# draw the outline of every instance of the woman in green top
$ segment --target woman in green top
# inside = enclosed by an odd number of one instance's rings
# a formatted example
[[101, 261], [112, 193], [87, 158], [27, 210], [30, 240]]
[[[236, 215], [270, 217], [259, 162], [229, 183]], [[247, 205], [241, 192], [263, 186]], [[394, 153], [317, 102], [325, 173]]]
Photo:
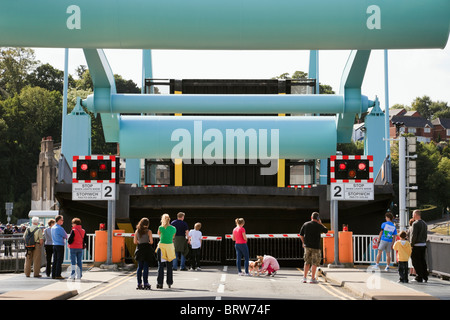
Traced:
[[173, 239], [176, 233], [176, 228], [170, 224], [170, 218], [168, 214], [163, 214], [161, 218], [161, 225], [158, 229], [158, 234], [160, 237], [157, 250], [158, 262], [157, 289], [163, 289], [164, 271], [164, 267], [167, 266], [167, 283], [170, 288], [173, 283], [173, 276], [172, 261], [175, 257], [175, 250], [173, 242]]

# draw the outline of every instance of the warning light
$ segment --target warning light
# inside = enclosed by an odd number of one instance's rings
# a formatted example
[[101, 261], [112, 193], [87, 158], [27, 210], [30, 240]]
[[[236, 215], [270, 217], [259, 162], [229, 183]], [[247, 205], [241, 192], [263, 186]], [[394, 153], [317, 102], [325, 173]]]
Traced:
[[366, 166], [367, 167], [365, 163], [364, 162], [360, 162], [358, 165], [358, 170], [362, 171], [366, 170]]
[[335, 177], [334, 178], [338, 180], [365, 180], [369, 179], [370, 172], [369, 171], [369, 160], [361, 159], [335, 159], [335, 166], [336, 170], [334, 173]]
[[104, 159], [108, 156], [102, 156], [101, 155], [102, 159], [91, 159], [95, 156], [91, 156], [87, 159], [76, 159], [76, 166], [74, 169], [74, 179], [80, 181], [89, 181], [93, 182], [98, 181], [109, 181], [114, 180], [116, 183], [115, 174], [115, 168], [118, 162], [118, 158], [116, 157], [109, 159]]

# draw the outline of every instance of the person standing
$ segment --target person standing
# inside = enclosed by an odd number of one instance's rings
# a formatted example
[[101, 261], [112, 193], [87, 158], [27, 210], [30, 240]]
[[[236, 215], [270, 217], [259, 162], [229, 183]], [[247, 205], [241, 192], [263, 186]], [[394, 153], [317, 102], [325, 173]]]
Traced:
[[243, 275], [241, 265], [241, 261], [244, 257], [244, 263], [245, 275], [248, 276], [250, 275], [249, 270], [249, 248], [248, 250], [246, 231], [244, 227], [246, 221], [242, 218], [235, 219], [236, 226], [233, 230], [232, 235], [232, 240], [235, 241], [235, 247], [237, 259], [236, 260], [236, 264], [238, 271], [238, 275]]
[[176, 258], [175, 253], [175, 249], [173, 241], [177, 230], [175, 227], [170, 224], [170, 218], [168, 214], [163, 214], [161, 218], [161, 224], [158, 229], [158, 235], [161, 237], [156, 250], [158, 259], [158, 262], [157, 289], [163, 289], [164, 271], [164, 267], [167, 267], [167, 277], [166, 282], [170, 288], [173, 283], [173, 276], [172, 261]]
[[62, 268], [62, 264], [64, 259], [64, 255], [65, 241], [68, 237], [67, 234], [62, 226], [64, 222], [63, 216], [58, 214], [55, 218], [55, 224], [52, 228], [53, 255], [52, 276], [53, 279], [65, 279], [61, 276]]
[[322, 233], [327, 233], [328, 229], [323, 225], [319, 217], [319, 212], [313, 212], [311, 216], [311, 221], [305, 222], [302, 226], [300, 230], [300, 237], [302, 241], [304, 250], [304, 268], [303, 283], [307, 283], [307, 276], [310, 269], [311, 269], [311, 279], [310, 283], [319, 283], [316, 279], [316, 272], [317, 268], [320, 264], [321, 258], [320, 242]]
[[190, 230], [189, 233], [189, 240], [191, 245], [192, 251], [192, 269], [196, 271], [201, 271], [200, 264], [201, 253], [202, 237], [202, 232], [200, 231], [201, 227], [201, 224], [202, 223], [198, 222], [194, 225], [194, 229]]
[[405, 231], [401, 231], [399, 235], [400, 239], [394, 243], [393, 248], [395, 250], [398, 252], [398, 266], [399, 278], [400, 276], [399, 282], [408, 283], [408, 260], [410, 259], [411, 251], [411, 247], [410, 243], [406, 239], [407, 235]]
[[383, 250], [386, 254], [386, 264], [385, 271], [389, 271], [389, 269], [391, 258], [391, 254], [393, 243], [393, 239], [396, 234], [397, 236], [397, 230], [393, 222], [393, 216], [391, 212], [387, 212], [385, 215], [386, 222], [382, 223], [381, 228], [379, 235], [379, 240], [378, 253], [376, 259], [375, 269], [379, 269], [379, 262], [381, 258]]
[[177, 231], [174, 240], [175, 251], [176, 257], [173, 261], [173, 269], [177, 271], [178, 265], [178, 258], [180, 258], [180, 271], [186, 271], [186, 258], [188, 254], [189, 250], [187, 241], [188, 237], [189, 229], [187, 224], [184, 220], [185, 216], [185, 213], [179, 212], [176, 220], [172, 221], [171, 225], [175, 227]]
[[14, 230], [12, 228], [11, 224], [7, 223], [6, 227], [3, 232], [6, 236], [6, 234], [10, 235], [9, 237], [4, 240], [4, 253], [5, 257], [10, 256], [12, 256], [12, 235], [14, 234]]
[[56, 223], [54, 219], [50, 219], [48, 222], [48, 226], [44, 231], [44, 243], [46, 259], [46, 273], [47, 277], [51, 276], [52, 265], [53, 249], [53, 245], [51, 231], [52, 226]]
[[412, 263], [416, 272], [416, 276], [414, 280], [420, 283], [428, 281], [428, 270], [426, 258], [426, 245], [428, 230], [427, 224], [421, 219], [421, 210], [413, 210], [413, 217], [415, 221], [412, 225], [411, 237], [410, 242], [411, 242], [412, 250], [411, 257]]
[[134, 236], [134, 242], [137, 246], [135, 253], [135, 259], [138, 263], [137, 274], [137, 289], [139, 290], [143, 289], [150, 290], [151, 286], [148, 281], [148, 274], [149, 268], [151, 263], [155, 261], [154, 254], [152, 246], [153, 242], [153, 237], [152, 232], [149, 228], [149, 218], [142, 218], [136, 227], [136, 230]]
[[28, 228], [26, 230], [23, 236], [25, 240], [29, 234], [33, 233], [34, 240], [35, 244], [34, 249], [27, 249], [24, 270], [26, 277], [30, 277], [31, 272], [31, 268], [33, 265], [33, 273], [35, 278], [41, 277], [40, 273], [41, 261], [41, 249], [43, 245], [44, 241], [43, 233], [39, 226], [39, 217], [32, 217], [32, 225]]
[[82, 276], [82, 265], [83, 267], [82, 261], [83, 251], [86, 246], [86, 233], [84, 229], [82, 229], [81, 222], [80, 218], [73, 218], [72, 221], [72, 229], [68, 239], [68, 246], [70, 250], [70, 256], [72, 269], [70, 277], [71, 279], [75, 279], [75, 277], [80, 280]]

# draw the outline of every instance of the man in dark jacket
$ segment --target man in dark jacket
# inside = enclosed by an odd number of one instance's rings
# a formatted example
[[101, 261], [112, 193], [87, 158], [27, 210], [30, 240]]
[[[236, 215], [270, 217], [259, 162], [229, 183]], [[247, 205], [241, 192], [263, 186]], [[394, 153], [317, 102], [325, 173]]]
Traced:
[[417, 276], [416, 276], [415, 280], [420, 283], [424, 281], [427, 282], [428, 278], [428, 271], [426, 257], [426, 246], [427, 236], [428, 230], [427, 225], [421, 218], [421, 210], [414, 210], [413, 215], [413, 219], [416, 221], [412, 224], [411, 239], [412, 252], [411, 257], [412, 263], [416, 271]]

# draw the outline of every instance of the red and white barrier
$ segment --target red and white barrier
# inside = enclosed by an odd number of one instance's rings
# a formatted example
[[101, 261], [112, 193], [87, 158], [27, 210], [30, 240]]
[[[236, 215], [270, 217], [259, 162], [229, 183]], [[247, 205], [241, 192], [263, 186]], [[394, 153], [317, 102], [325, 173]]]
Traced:
[[[222, 239], [222, 237], [218, 236], [203, 236], [202, 239], [203, 240], [217, 241], [221, 241]], [[114, 233], [114, 236], [119, 237], [134, 237], [135, 233]], [[152, 234], [153, 238], [159, 238], [161, 237], [157, 234]]]
[[[247, 238], [250, 239], [254, 239], [273, 238], [300, 238], [300, 235], [298, 234], [247, 234]], [[231, 239], [232, 237], [231, 233], [224, 236], [227, 239]]]
[[317, 187], [317, 185], [289, 185], [286, 187], [290, 188], [301, 189], [311, 189], [313, 187]]
[[144, 188], [158, 188], [167, 187], [170, 185], [144, 185]]

